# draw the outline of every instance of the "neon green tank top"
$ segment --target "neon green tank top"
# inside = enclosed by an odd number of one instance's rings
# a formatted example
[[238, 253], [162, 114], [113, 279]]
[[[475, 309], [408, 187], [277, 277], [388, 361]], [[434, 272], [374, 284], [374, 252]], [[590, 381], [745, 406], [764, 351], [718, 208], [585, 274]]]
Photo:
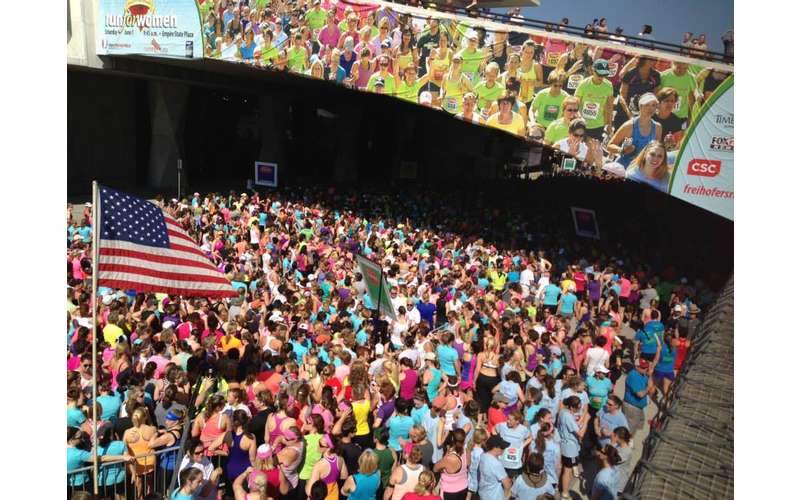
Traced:
[[442, 80], [444, 77], [450, 64], [450, 54], [444, 59], [438, 59], [436, 58], [432, 59], [431, 64], [432, 79], [438, 81]]
[[532, 62], [529, 71], [524, 71], [520, 68], [519, 72], [518, 72], [520, 80], [529, 80], [534, 82], [524, 93], [520, 91], [519, 99], [526, 104], [530, 102], [534, 96], [535, 92], [535, 85], [537, 81], [536, 68], [535, 62]]
[[397, 61], [401, 76], [403, 70], [407, 67], [409, 63], [413, 62], [413, 54], [411, 50], [407, 54], [403, 55], [401, 54], [397, 56]]
[[461, 112], [463, 108], [463, 97], [464, 93], [461, 84], [463, 74], [459, 76], [455, 83], [450, 80], [450, 78], [445, 78], [444, 84], [445, 92], [445, 96], [442, 105], [442, 109], [451, 113], [456, 114]]
[[322, 456], [319, 446], [319, 442], [322, 436], [321, 434], [309, 434], [304, 437], [305, 441], [305, 460], [302, 468], [298, 476], [301, 480], [306, 480], [310, 479], [314, 465], [319, 461]]

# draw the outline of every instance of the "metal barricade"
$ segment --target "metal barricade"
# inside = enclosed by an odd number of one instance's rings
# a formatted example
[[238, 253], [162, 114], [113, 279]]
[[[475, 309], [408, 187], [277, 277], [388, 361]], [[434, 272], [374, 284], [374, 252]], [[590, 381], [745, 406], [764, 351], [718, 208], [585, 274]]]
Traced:
[[[165, 498], [169, 496], [169, 488], [174, 468], [178, 468], [183, 457], [180, 444], [172, 447], [133, 457], [137, 459], [143, 459], [149, 457], [154, 457], [152, 469], [143, 474], [136, 474], [131, 463], [120, 461], [109, 462], [100, 464], [98, 475], [98, 485], [99, 499], [132, 500], [153, 492]], [[93, 492], [92, 466], [88, 466], [67, 472], [67, 497], [72, 498], [77, 491]], [[137, 490], [141, 490], [141, 495], [136, 494]]]

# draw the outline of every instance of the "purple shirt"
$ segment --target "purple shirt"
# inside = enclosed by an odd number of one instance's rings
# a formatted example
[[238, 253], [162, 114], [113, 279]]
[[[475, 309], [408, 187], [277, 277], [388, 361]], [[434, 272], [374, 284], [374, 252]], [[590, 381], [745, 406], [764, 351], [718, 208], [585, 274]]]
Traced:
[[587, 288], [589, 292], [590, 297], [593, 302], [598, 302], [600, 298], [601, 288], [600, 282], [596, 280], [593, 280], [587, 284]]
[[394, 412], [395, 406], [395, 399], [393, 398], [390, 400], [385, 402], [379, 407], [378, 412], [378, 418], [380, 418], [382, 423], [381, 425], [386, 428], [387, 422]]

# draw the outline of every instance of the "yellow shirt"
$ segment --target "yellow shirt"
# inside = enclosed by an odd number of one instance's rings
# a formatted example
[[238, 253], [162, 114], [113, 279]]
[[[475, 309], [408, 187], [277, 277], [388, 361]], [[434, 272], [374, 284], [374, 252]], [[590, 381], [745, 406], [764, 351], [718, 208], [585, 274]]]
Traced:
[[242, 342], [237, 338], [233, 336], [230, 337], [230, 340], [226, 341], [226, 336], [220, 337], [220, 345], [223, 352], [227, 353], [231, 349], [238, 349], [242, 346]]
[[122, 329], [116, 325], [111, 323], [106, 325], [103, 329], [103, 336], [106, 343], [110, 344], [111, 348], [115, 348], [118, 340], [120, 336], [124, 334]]
[[486, 123], [488, 125], [511, 133], [516, 135], [520, 135], [520, 130], [524, 130], [524, 122], [521, 116], [517, 113], [513, 112], [513, 117], [511, 123], [507, 124], [501, 124], [499, 121], [499, 112], [489, 118]]
[[369, 400], [364, 400], [364, 401], [352, 403], [352, 407], [353, 415], [356, 421], [356, 429], [355, 436], [361, 436], [369, 434], [368, 416], [370, 411], [370, 404]]

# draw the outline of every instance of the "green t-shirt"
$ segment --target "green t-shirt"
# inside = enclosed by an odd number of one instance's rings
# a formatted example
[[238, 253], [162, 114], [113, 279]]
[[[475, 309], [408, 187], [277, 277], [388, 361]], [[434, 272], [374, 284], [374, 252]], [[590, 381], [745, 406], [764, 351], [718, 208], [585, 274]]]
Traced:
[[326, 23], [327, 19], [327, 12], [323, 9], [316, 11], [315, 9], [311, 9], [305, 14], [305, 19], [309, 27], [313, 30], [321, 29]]
[[551, 145], [569, 136], [569, 124], [562, 119], [558, 119], [550, 123], [546, 130], [544, 139]]
[[273, 46], [268, 47], [270, 48], [262, 47], [261, 52], [261, 60], [263, 65], [266, 66], [270, 64], [273, 60], [277, 58], [279, 54], [277, 48]]
[[578, 86], [574, 95], [581, 99], [580, 108], [581, 115], [585, 122], [587, 129], [595, 129], [605, 126], [605, 105], [606, 101], [609, 97], [613, 98], [613, 87], [610, 81], [604, 78], [598, 86], [592, 81], [594, 77], [586, 77]]
[[494, 87], [487, 87], [487, 82], [484, 80], [477, 85], [474, 90], [478, 97], [477, 104], [478, 109], [481, 110], [487, 106], [491, 106], [491, 103], [499, 98], [505, 89], [503, 85], [498, 81], [495, 81]]
[[294, 47], [294, 46], [288, 49], [288, 60], [287, 65], [290, 70], [297, 72], [301, 72], [307, 69], [306, 51], [299, 47]]
[[419, 80], [415, 81], [413, 84], [409, 85], [404, 81], [406, 80], [401, 80], [397, 87], [397, 91], [395, 95], [397, 98], [411, 102], [416, 103], [418, 102], [418, 98], [419, 92], [421, 86]]
[[561, 106], [565, 98], [570, 95], [563, 90], [560, 90], [560, 94], [554, 97], [550, 93], [550, 89], [546, 88], [537, 92], [532, 102], [531, 109], [535, 110], [536, 114], [536, 122], [540, 125], [546, 128], [555, 120], [562, 116]]
[[480, 66], [484, 59], [485, 55], [482, 49], [478, 49], [474, 52], [469, 52], [465, 49], [463, 49], [457, 53], [463, 58], [462, 66], [462, 70], [464, 73], [468, 73], [472, 75], [473, 81], [477, 74]]
[[[393, 75], [389, 74], [384, 78], [384, 94], [393, 95], [395, 92], [396, 87], [395, 82]], [[374, 91], [375, 87], [375, 82], [380, 75], [380, 71], [372, 74], [368, 82], [367, 87], [367, 91]]]
[[684, 119], [688, 118], [689, 108], [688, 104], [690, 93], [696, 89], [696, 80], [688, 70], [684, 75], [680, 76], [675, 74], [673, 69], [664, 72], [661, 76], [660, 88], [670, 87], [676, 90], [678, 94], [678, 101], [674, 112], [677, 117]]

